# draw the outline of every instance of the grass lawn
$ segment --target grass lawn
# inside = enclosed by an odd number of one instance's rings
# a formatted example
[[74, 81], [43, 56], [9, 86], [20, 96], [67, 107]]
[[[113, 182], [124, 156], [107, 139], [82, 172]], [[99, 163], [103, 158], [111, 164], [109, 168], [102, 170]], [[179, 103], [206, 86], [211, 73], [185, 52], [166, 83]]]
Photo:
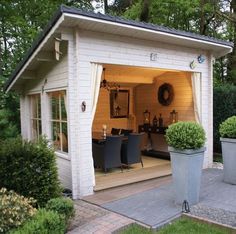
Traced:
[[135, 224], [130, 226], [124, 230], [119, 233], [121, 234], [154, 234], [152, 233], [161, 234], [226, 234], [230, 233], [226, 231], [203, 223], [193, 221], [185, 218], [182, 218], [178, 220], [169, 225], [166, 226], [159, 231], [153, 231], [140, 226]]

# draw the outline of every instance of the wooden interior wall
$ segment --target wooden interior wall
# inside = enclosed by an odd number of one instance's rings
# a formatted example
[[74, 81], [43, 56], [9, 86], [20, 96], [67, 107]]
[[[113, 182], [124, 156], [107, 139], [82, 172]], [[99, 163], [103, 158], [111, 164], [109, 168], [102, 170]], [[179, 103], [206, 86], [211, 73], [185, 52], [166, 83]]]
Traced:
[[[130, 101], [129, 106], [130, 119], [126, 118], [110, 119], [110, 102], [109, 91], [104, 89], [100, 89], [97, 107], [93, 124], [93, 132], [102, 132], [102, 125], [105, 124], [107, 125], [107, 131], [110, 132], [112, 127], [117, 128], [123, 128], [127, 129], [131, 128], [137, 131], [138, 125], [143, 124], [143, 113], [146, 109], [151, 112], [151, 123], [154, 116], [156, 115], [158, 119], [160, 113], [161, 113], [164, 121], [164, 125], [168, 127], [170, 119], [169, 120], [170, 113], [174, 108], [178, 113], [178, 117], [179, 121], [195, 121], [193, 105], [192, 89], [191, 84], [191, 73], [183, 72], [167, 72], [162, 75], [155, 78], [153, 84], [145, 84], [139, 85], [133, 88], [131, 87], [123, 87], [120, 89], [126, 89], [130, 90]], [[168, 106], [163, 106], [158, 102], [157, 95], [158, 87], [164, 83], [169, 83], [173, 86], [174, 90], [174, 98], [172, 103]]]
[[136, 125], [135, 121], [135, 117], [133, 116], [133, 112], [134, 104], [133, 106], [134, 101], [133, 94], [133, 88], [131, 87], [121, 87], [121, 89], [128, 90], [130, 91], [129, 104], [129, 108], [130, 118], [110, 118], [110, 98], [109, 93], [110, 92], [105, 89], [101, 88], [100, 90], [95, 116], [94, 118], [92, 131], [95, 132], [102, 132], [102, 125], [105, 124], [107, 125], [107, 132], [110, 132], [112, 127], [113, 128], [134, 129]]
[[[179, 121], [194, 121], [195, 119], [194, 114], [192, 93], [191, 82], [191, 73], [183, 72], [168, 72], [156, 78], [154, 83], [149, 85], [140, 85], [136, 87], [134, 92], [135, 108], [135, 113], [136, 117], [137, 125], [143, 124], [143, 113], [146, 109], [151, 112], [151, 123], [154, 116], [156, 115], [158, 119], [160, 113], [161, 113], [164, 121], [164, 125], [168, 126], [170, 113], [174, 108], [178, 113], [178, 117]], [[164, 83], [169, 83], [173, 85], [174, 91], [174, 99], [172, 103], [168, 106], [163, 106], [158, 102], [157, 95], [158, 90], [159, 86]]]

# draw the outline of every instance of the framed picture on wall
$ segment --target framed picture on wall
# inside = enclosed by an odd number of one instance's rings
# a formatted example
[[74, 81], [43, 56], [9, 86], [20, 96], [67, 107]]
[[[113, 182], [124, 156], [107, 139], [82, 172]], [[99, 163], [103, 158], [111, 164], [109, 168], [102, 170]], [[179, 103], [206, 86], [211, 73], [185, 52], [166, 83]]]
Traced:
[[129, 114], [129, 90], [110, 90], [110, 117], [113, 118], [128, 118]]

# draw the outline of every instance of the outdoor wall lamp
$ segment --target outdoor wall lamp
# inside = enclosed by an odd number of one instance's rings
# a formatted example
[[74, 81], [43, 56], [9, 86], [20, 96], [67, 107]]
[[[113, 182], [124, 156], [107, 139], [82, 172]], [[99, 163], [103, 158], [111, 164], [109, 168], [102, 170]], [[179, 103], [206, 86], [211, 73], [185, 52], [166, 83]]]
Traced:
[[81, 105], [81, 109], [83, 113], [84, 112], [86, 111], [86, 102], [84, 100]]

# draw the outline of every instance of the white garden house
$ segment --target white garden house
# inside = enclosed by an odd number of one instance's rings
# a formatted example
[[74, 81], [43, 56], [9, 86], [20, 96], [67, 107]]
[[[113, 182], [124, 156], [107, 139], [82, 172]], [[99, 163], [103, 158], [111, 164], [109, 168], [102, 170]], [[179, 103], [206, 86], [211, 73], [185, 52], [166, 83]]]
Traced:
[[[131, 129], [137, 133], [143, 122], [143, 111], [148, 110], [152, 122], [153, 117], [161, 114], [166, 128], [170, 123], [170, 111], [178, 111], [178, 121], [196, 121], [202, 124], [207, 134], [207, 139], [204, 163], [204, 168], [211, 167], [213, 160], [213, 76], [212, 72], [214, 60], [231, 52], [233, 45], [229, 42], [199, 35], [144, 23], [137, 22], [62, 6], [36, 41], [23, 60], [17, 67], [6, 86], [6, 91], [15, 90], [20, 94], [21, 122], [21, 131], [23, 138], [31, 140], [37, 139], [41, 135], [45, 135], [55, 147], [60, 178], [64, 186], [72, 190], [75, 199], [88, 195], [93, 193], [96, 184], [92, 153], [92, 132], [101, 132], [103, 124], [107, 126], [107, 131], [110, 132], [111, 128]], [[104, 79], [120, 90], [128, 90], [128, 116], [113, 118], [111, 114], [111, 91], [100, 87], [100, 83]], [[167, 105], [163, 105], [158, 101], [157, 94], [159, 87], [164, 83], [168, 83], [173, 87], [174, 95], [172, 102]], [[159, 151], [165, 151], [165, 140], [163, 136], [156, 143]]]

